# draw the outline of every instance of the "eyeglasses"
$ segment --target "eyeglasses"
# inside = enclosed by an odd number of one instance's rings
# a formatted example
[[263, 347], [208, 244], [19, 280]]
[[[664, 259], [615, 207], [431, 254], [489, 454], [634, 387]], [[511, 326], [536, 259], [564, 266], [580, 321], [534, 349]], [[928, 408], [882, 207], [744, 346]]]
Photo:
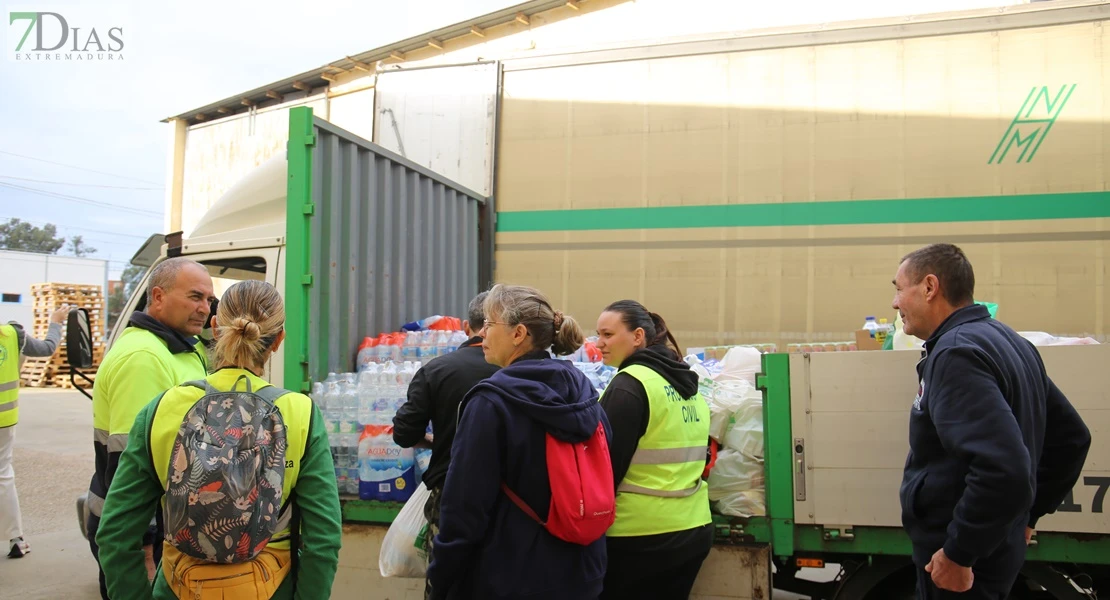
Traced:
[[492, 325], [500, 324], [508, 326], [512, 326], [511, 323], [504, 322], [500, 322], [485, 320], [483, 323], [482, 329], [488, 329]]

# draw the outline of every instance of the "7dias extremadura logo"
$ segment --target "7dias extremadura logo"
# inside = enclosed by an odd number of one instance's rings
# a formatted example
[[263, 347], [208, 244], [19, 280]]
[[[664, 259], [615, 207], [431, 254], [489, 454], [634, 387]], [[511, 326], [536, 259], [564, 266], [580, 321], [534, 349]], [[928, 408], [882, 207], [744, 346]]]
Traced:
[[95, 62], [124, 61], [125, 38], [123, 25], [108, 26], [89, 20], [83, 14], [79, 15], [40, 11], [11, 11], [8, 15], [7, 47], [9, 59], [21, 62]]

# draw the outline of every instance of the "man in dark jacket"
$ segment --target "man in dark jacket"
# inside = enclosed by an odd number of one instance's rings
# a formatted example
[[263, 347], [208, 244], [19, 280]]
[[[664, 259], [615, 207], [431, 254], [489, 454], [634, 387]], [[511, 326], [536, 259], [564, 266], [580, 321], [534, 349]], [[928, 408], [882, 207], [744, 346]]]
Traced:
[[430, 362], [416, 373], [408, 388], [408, 399], [397, 412], [394, 418], [394, 441], [403, 448], [428, 445], [426, 434], [428, 423], [432, 423], [431, 449], [432, 455], [429, 466], [422, 479], [430, 493], [424, 509], [429, 525], [426, 537], [429, 547], [438, 530], [440, 498], [451, 460], [451, 448], [455, 437], [458, 408], [464, 397], [474, 385], [494, 374], [499, 367], [486, 362], [481, 346], [482, 338], [476, 335], [484, 323], [483, 303], [488, 293], [482, 292], [469, 303], [467, 320], [462, 324], [469, 339], [455, 351]]
[[1010, 328], [991, 318], [986, 308], [973, 303], [974, 273], [963, 251], [952, 245], [938, 243], [905, 256], [896, 274], [893, 307], [901, 313], [906, 333], [925, 339], [925, 358], [918, 364], [919, 386], [910, 417], [910, 448], [900, 492], [904, 526], [913, 544], [913, 559], [918, 568], [918, 599], [948, 598], [950, 592], [961, 593], [960, 598], [1001, 600], [1006, 598], [1024, 562], [1025, 550], [1038, 518], [1055, 511], [1077, 481], [1091, 442], [1089, 431], [1073, 407], [1048, 376], [1036, 348]]

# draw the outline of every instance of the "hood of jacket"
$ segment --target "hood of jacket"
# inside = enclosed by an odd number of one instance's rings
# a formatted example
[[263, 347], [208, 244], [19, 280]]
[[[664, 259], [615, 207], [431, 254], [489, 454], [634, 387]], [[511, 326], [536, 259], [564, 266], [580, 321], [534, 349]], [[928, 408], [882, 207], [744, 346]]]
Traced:
[[467, 395], [467, 400], [478, 392], [496, 397], [542, 425], [544, 429], [558, 439], [572, 443], [583, 442], [593, 436], [604, 412], [598, 401], [598, 395], [587, 377], [568, 361], [551, 359], [545, 351], [526, 355], [474, 387]]
[[684, 362], [677, 359], [674, 351], [662, 344], [656, 344], [635, 352], [627, 358], [621, 365], [621, 369], [634, 365], [640, 365], [648, 367], [663, 377], [680, 394], [685, 398], [693, 397], [699, 390], [699, 376]]

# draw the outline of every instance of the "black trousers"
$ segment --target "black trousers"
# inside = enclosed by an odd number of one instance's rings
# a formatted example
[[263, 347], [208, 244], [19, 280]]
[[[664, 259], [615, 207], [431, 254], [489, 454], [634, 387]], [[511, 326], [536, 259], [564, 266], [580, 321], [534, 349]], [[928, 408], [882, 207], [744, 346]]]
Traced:
[[930, 574], [924, 571], [925, 556], [931, 556], [927, 549], [915, 548], [915, 558], [918, 564], [917, 600], [1003, 600], [1007, 599], [1025, 561], [1026, 546], [1024, 539], [1024, 526], [1020, 526], [1010, 538], [999, 546], [992, 554], [977, 561], [972, 570], [974, 575], [973, 586], [969, 591], [962, 593], [951, 592], [938, 589], [933, 582]]
[[649, 559], [645, 560], [644, 556], [632, 553], [609, 553], [607, 571], [600, 600], [687, 600], [703, 563], [708, 554], [708, 547], [704, 552], [677, 563]]
[[988, 577], [976, 573], [972, 588], [968, 592], [959, 593], [941, 590], [934, 585], [930, 574], [919, 568], [918, 573], [917, 600], [1007, 600], [1016, 577], [1008, 580]]
[[[425, 535], [425, 541], [429, 564], [432, 556], [434, 538], [439, 532], [440, 509], [442, 494], [442, 487], [437, 486], [430, 489], [430, 494], [424, 507], [424, 515], [428, 522], [428, 526]], [[429, 582], [426, 578], [425, 589], [425, 599], [430, 600], [433, 596], [430, 580]]]

